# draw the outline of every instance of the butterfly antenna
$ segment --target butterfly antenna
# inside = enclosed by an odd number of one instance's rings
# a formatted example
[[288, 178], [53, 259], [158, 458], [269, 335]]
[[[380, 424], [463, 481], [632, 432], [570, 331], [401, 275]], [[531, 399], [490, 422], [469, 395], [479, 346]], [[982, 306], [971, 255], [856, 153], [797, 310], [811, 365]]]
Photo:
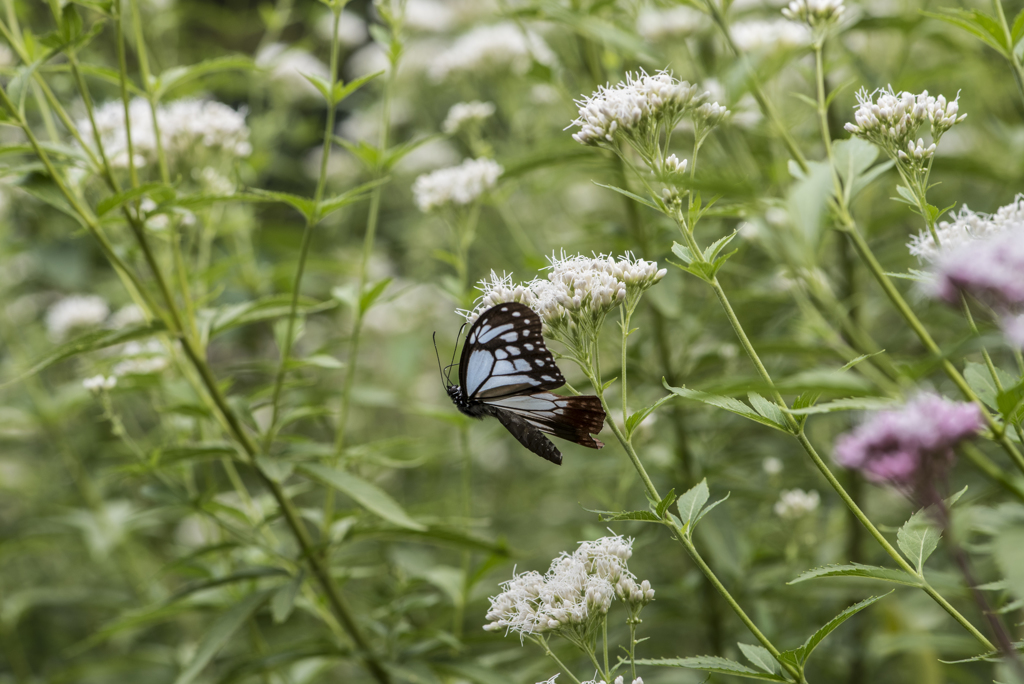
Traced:
[[441, 367], [438, 348], [436, 342], [436, 330], [432, 336], [436, 356], [440, 375], [443, 384], [446, 388], [448, 383], [446, 383], [444, 373]]
[[450, 385], [450, 369], [455, 365], [454, 361], [458, 347], [458, 341], [462, 333], [466, 326], [465, 322], [460, 328], [458, 332], [453, 350], [452, 358], [451, 362], [447, 367], [449, 373], [449, 377], [448, 381]]

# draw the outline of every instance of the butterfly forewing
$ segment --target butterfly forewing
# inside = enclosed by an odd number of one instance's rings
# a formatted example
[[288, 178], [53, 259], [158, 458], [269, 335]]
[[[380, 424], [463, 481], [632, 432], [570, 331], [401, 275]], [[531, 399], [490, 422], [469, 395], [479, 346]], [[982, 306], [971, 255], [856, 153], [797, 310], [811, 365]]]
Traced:
[[473, 401], [540, 392], [561, 387], [565, 381], [551, 354], [544, 344], [540, 318], [533, 310], [523, 304], [507, 303], [490, 308], [480, 316], [470, 329], [460, 358], [459, 379], [465, 396]]

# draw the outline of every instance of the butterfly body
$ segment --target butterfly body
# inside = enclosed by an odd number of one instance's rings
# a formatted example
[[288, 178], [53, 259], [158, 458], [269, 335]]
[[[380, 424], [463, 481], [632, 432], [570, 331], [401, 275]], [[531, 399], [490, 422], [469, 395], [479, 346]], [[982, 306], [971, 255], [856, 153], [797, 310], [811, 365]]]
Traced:
[[460, 412], [475, 418], [494, 417], [526, 447], [543, 458], [559, 465], [562, 459], [559, 450], [545, 436], [545, 432], [591, 448], [600, 448], [604, 445], [590, 436], [603, 428], [605, 413], [598, 398], [593, 396], [562, 397], [549, 392], [565, 384], [565, 380], [543, 341], [540, 317], [527, 306], [516, 303], [497, 304], [481, 314], [468, 333], [459, 364], [459, 384], [447, 386], [447, 393]]

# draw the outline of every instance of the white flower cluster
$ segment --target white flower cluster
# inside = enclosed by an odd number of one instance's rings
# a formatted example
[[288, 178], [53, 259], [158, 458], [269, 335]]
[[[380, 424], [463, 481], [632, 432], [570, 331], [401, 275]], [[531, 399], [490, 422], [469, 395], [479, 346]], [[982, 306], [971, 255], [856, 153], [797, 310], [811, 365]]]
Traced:
[[536, 279], [524, 284], [513, 284], [510, 276], [498, 276], [492, 272], [490, 280], [482, 280], [479, 285], [482, 294], [475, 308], [465, 314], [471, 325], [482, 312], [500, 303], [518, 302], [530, 307], [539, 314], [547, 332], [583, 325], [599, 323], [608, 312], [631, 295], [635, 297], [662, 279], [667, 273], [666, 269], [658, 269], [657, 263], [634, 258], [630, 253], [616, 259], [608, 254], [591, 257], [580, 255], [567, 256], [563, 253], [560, 257], [550, 257], [550, 270], [546, 279]]
[[939, 241], [938, 245], [932, 234], [926, 230], [912, 237], [908, 245], [910, 253], [923, 261], [934, 262], [945, 250], [957, 250], [976, 240], [984, 239], [1024, 225], [1024, 194], [1018, 194], [1013, 202], [998, 209], [995, 213], [990, 215], [971, 211], [965, 204], [957, 214], [953, 222], [942, 221], [935, 226]]
[[575, 636], [581, 638], [605, 616], [615, 598], [628, 603], [633, 614], [653, 600], [655, 593], [647, 580], [637, 584], [635, 576], [628, 569], [627, 562], [632, 554], [632, 539], [615, 536], [582, 543], [572, 555], [565, 553], [554, 559], [547, 573], [543, 575], [535, 571], [523, 573], [502, 584], [503, 592], [490, 598], [491, 606], [486, 616], [489, 622], [483, 629], [490, 631], [518, 632], [523, 635], [557, 632], [571, 639]]
[[436, 81], [444, 80], [453, 74], [483, 72], [499, 69], [507, 69], [517, 75], [524, 75], [534, 62], [551, 67], [556, 63], [555, 55], [544, 41], [533, 32], [522, 30], [516, 23], [506, 22], [493, 25], [477, 27], [460, 37], [434, 60], [429, 69], [430, 76]]
[[806, 492], [800, 489], [781, 490], [779, 501], [774, 504], [773, 511], [779, 517], [786, 520], [791, 520], [799, 518], [817, 509], [820, 504], [820, 496], [818, 492], [813, 490]]
[[159, 373], [170, 364], [164, 348], [158, 340], [151, 339], [144, 344], [134, 341], [126, 343], [120, 353], [125, 358], [116, 364], [112, 371], [115, 376], [120, 377], [128, 375], [146, 375]]
[[[157, 118], [162, 144], [170, 161], [188, 158], [200, 148], [222, 152], [230, 158], [249, 156], [252, 151], [244, 111], [237, 111], [222, 103], [192, 99], [183, 99], [157, 107]], [[98, 107], [94, 114], [102, 145], [112, 166], [118, 168], [128, 168], [128, 140], [123, 103], [115, 100]], [[129, 103], [129, 118], [135, 165], [141, 167], [157, 159], [156, 137], [149, 102], [142, 98], [136, 98]], [[94, 143], [93, 130], [89, 119], [85, 118], [76, 123], [83, 136], [90, 145]]]
[[437, 170], [417, 177], [413, 184], [412, 189], [416, 203], [421, 211], [427, 212], [446, 205], [468, 205], [496, 186], [498, 179], [503, 172], [503, 167], [493, 160], [486, 158], [466, 159], [461, 165]]
[[[889, 86], [870, 93], [864, 88], [857, 92], [858, 105], [855, 115], [855, 123], [847, 123], [845, 127], [847, 131], [879, 146], [890, 156], [905, 162], [919, 163], [931, 157], [941, 136], [954, 125], [964, 120], [967, 114], [958, 115], [958, 97], [948, 102], [944, 96], [930, 96], [926, 90], [918, 95], [904, 91], [897, 93]], [[932, 144], [925, 148], [923, 139], [915, 137], [924, 122], [929, 122]]]
[[47, 310], [45, 322], [50, 338], [55, 342], [59, 342], [65, 339], [69, 332], [76, 328], [94, 326], [98, 325], [106, 319], [110, 312], [108, 304], [102, 297], [95, 295], [72, 295], [61, 299], [52, 305]]
[[679, 6], [666, 9], [646, 8], [639, 13], [637, 20], [637, 33], [648, 42], [653, 42], [687, 35], [698, 32], [706, 26], [707, 18], [704, 13], [689, 7]]
[[473, 101], [455, 104], [451, 107], [442, 125], [442, 130], [447, 134], [453, 134], [467, 124], [481, 122], [492, 116], [496, 110], [496, 106], [490, 102]]
[[117, 386], [117, 376], [105, 376], [101, 374], [83, 380], [82, 384], [85, 389], [91, 392], [97, 393], [103, 390], [110, 390]]
[[785, 49], [792, 49], [804, 47], [810, 44], [812, 37], [808, 28], [803, 24], [783, 19], [774, 19], [770, 20], [749, 20], [737, 22], [730, 28], [733, 41], [740, 50], [746, 52], [769, 52]]
[[579, 108], [578, 117], [571, 125], [580, 127], [580, 131], [573, 134], [573, 139], [584, 145], [597, 145], [604, 142], [614, 142], [619, 134], [629, 137], [641, 131], [652, 132], [663, 122], [669, 131], [678, 123], [684, 114], [697, 108], [709, 97], [708, 93], [700, 91], [697, 85], [675, 79], [668, 71], [661, 71], [651, 76], [642, 70], [637, 73], [628, 73], [626, 80], [612, 87], [602, 86], [588, 98], [575, 101]]
[[803, 22], [813, 27], [822, 26], [839, 18], [845, 11], [844, 0], [792, 0], [786, 8], [782, 9], [782, 13], [787, 19]]
[[129, 304], [116, 311], [110, 319], [109, 324], [111, 328], [116, 330], [143, 323], [146, 319], [143, 311], [137, 304]]

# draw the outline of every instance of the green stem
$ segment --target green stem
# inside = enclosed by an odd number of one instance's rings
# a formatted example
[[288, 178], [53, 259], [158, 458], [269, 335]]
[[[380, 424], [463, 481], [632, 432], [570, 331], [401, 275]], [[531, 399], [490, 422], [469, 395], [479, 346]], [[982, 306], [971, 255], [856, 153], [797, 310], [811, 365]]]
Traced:
[[604, 678], [606, 682], [610, 682], [612, 680], [609, 662], [608, 642], [607, 625], [607, 615], [604, 615], [602, 619], [602, 632], [603, 648], [604, 670]]
[[733, 40], [727, 21], [716, 3], [712, 0], [704, 0], [704, 4], [713, 21], [719, 29], [729, 49], [740, 61], [744, 71], [748, 76], [747, 83], [751, 93], [757, 102], [762, 112], [777, 130], [791, 156], [805, 173], [809, 168], [806, 159], [788, 130], [762, 89], [752, 66], [746, 56], [740, 50]]
[[1024, 67], [1017, 55], [1015, 47], [1013, 43], [1012, 33], [1006, 17], [1000, 0], [992, 0], [999, 21], [1004, 33], [1006, 44], [1010, 46], [1008, 58], [1010, 62], [1018, 91], [1024, 100]]
[[[802, 671], [789, 663], [781, 660], [781, 654], [768, 638], [763, 634], [704, 561], [688, 536], [685, 529], [666, 522], [674, 532], [698, 567], [711, 584], [723, 597], [744, 624], [755, 637], [798, 682], [806, 682]], [[621, 431], [610, 417], [605, 421], [630, 459], [644, 484], [650, 498], [657, 506], [662, 500], [630, 441]], [[603, 392], [599, 368], [590, 371], [593, 375], [591, 381], [606, 413], [609, 417], [611, 413]]]
[[[167, 308], [170, 333], [180, 340], [183, 350], [199, 374], [206, 389], [218, 410], [219, 417], [227, 426], [231, 435], [242, 448], [250, 462], [254, 462], [259, 450], [235, 412], [229, 405], [200, 348], [182, 324], [182, 318], [164, 275], [140, 226], [133, 224], [133, 231]], [[379, 684], [389, 684], [390, 678], [359, 628], [350, 608], [330, 576], [327, 566], [319, 555], [292, 502], [281, 486], [256, 467], [256, 472], [273, 495], [301, 549], [323, 589], [334, 612], [359, 650], [363, 662]], [[26, 134], [36, 154], [43, 163], [55, 184], [88, 229], [98, 239], [109, 259], [127, 270], [100, 231], [95, 216], [69, 189], [4, 89], [0, 87], [0, 102], [12, 119]]]
[[[264, 443], [264, 451], [268, 452], [275, 437], [279, 415], [281, 394], [294, 342], [294, 336], [301, 285], [308, 258], [313, 233], [318, 221], [318, 216], [307, 216], [300, 247], [299, 257], [292, 285], [292, 293], [284, 338], [278, 367], [274, 380], [271, 403], [271, 417]], [[337, 104], [329, 100], [323, 139], [323, 145], [319, 175], [314, 196], [314, 202], [317, 207], [322, 200], [326, 185], [328, 163], [331, 150]], [[334, 16], [329, 69], [331, 85], [337, 80], [339, 43], [338, 32], [341, 13], [341, 9], [335, 9]], [[324, 525], [329, 527], [331, 520], [325, 520]]]
[[[378, 185], [372, 190], [360, 265], [360, 274], [356, 296], [356, 301], [344, 380], [334, 449], [335, 459], [340, 458], [344, 450], [351, 402], [351, 394], [357, 372], [361, 335], [363, 326], [364, 312], [360, 301], [368, 281], [368, 266], [375, 242], [375, 237], [378, 226], [382, 194], [382, 188]], [[379, 148], [382, 153], [388, 148], [389, 138], [391, 102], [398, 65], [398, 56], [393, 61], [386, 80], [382, 104], [382, 115]], [[374, 179], [377, 180], [383, 177], [385, 169], [379, 167], [374, 170]]]
[[575, 676], [572, 672], [554, 653], [550, 648], [547, 642], [547, 640], [540, 636], [538, 636], [535, 641], [544, 648], [545, 655], [554, 660], [561, 669], [563, 673], [567, 675], [576, 684], [581, 684], [580, 680]]
[[143, 30], [141, 14], [137, 0], [129, 0], [132, 13], [133, 30], [136, 44], [136, 54], [138, 59], [141, 79], [149, 104], [160, 173], [162, 182], [166, 184], [170, 184], [170, 176], [166, 156], [161, 137], [157, 113], [157, 102], [153, 88], [145, 38]]

